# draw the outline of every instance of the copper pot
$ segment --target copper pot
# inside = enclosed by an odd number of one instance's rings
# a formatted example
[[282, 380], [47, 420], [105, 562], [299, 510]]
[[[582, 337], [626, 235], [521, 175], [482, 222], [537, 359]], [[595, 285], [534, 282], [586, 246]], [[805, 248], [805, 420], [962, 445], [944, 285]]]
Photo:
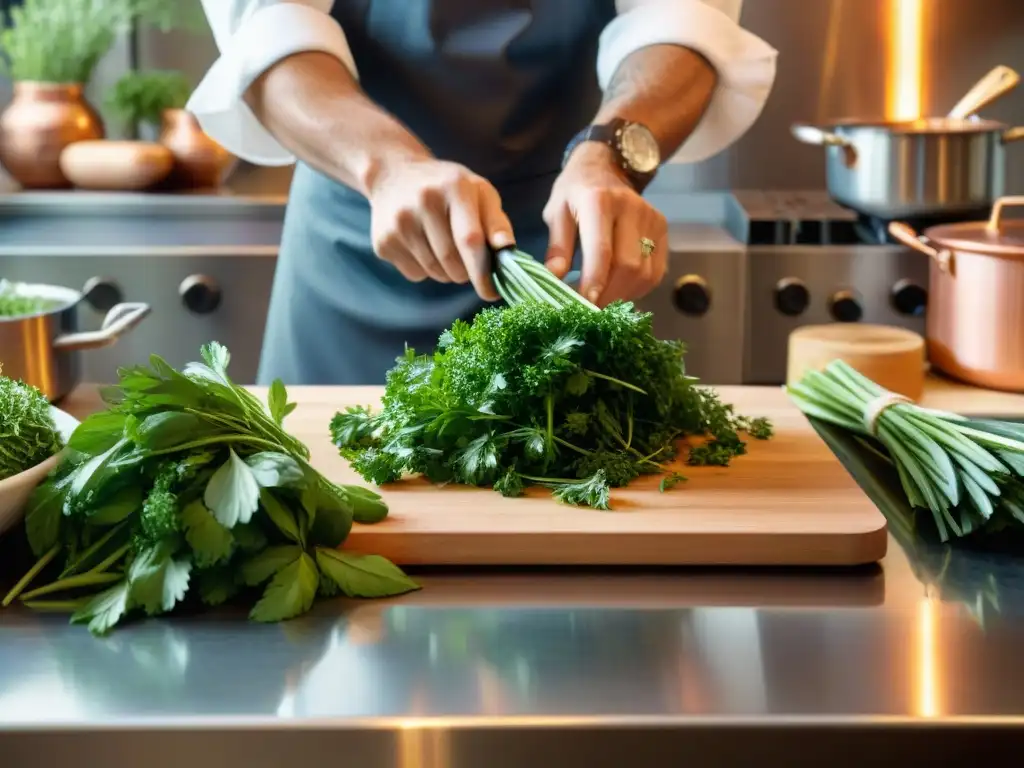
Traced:
[[72, 186], [60, 168], [60, 155], [67, 146], [78, 141], [100, 139], [105, 135], [102, 119], [85, 99], [81, 85], [32, 82], [15, 82], [13, 100], [0, 116], [0, 163], [11, 176], [25, 188], [64, 188]]
[[202, 189], [219, 187], [234, 168], [236, 159], [203, 131], [194, 115], [183, 110], [174, 109], [163, 112], [159, 142], [171, 150], [174, 157], [174, 166], [166, 182], [168, 186], [181, 189]]
[[1005, 391], [1024, 392], [1024, 221], [1003, 221], [1003, 211], [1010, 206], [1024, 206], [1024, 197], [1004, 197], [997, 200], [988, 221], [958, 223], [931, 227], [920, 236], [906, 224], [895, 222], [889, 225], [889, 232], [903, 243], [930, 257], [930, 282], [926, 329], [928, 356], [932, 365], [947, 374], [968, 383]]

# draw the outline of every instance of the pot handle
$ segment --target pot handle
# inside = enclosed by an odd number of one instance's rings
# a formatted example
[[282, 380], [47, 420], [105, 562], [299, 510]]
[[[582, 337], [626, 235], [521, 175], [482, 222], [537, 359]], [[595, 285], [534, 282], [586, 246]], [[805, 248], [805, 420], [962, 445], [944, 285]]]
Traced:
[[111, 308], [103, 320], [100, 330], [61, 335], [54, 339], [52, 343], [53, 349], [61, 351], [74, 351], [101, 348], [114, 344], [119, 338], [139, 324], [152, 310], [148, 304], [137, 302], [127, 302], [118, 304]]
[[1024, 196], [1005, 196], [997, 199], [994, 205], [988, 222], [986, 228], [990, 233], [999, 234], [1001, 226], [1003, 210], [1008, 207], [1024, 207]]
[[1017, 126], [1019, 127], [1010, 128], [1003, 132], [1001, 136], [1001, 143], [1005, 145], [1011, 143], [1024, 139], [1024, 126]]
[[807, 144], [826, 147], [836, 147], [842, 150], [844, 163], [848, 168], [852, 168], [856, 161], [857, 155], [855, 147], [848, 139], [810, 124], [797, 123], [791, 126], [791, 133], [797, 140]]
[[905, 245], [926, 255], [935, 261], [941, 271], [948, 274], [953, 274], [954, 261], [953, 255], [949, 250], [937, 248], [935, 244], [926, 237], [918, 235], [913, 228], [903, 222], [891, 222], [888, 227], [888, 231], [892, 236]]

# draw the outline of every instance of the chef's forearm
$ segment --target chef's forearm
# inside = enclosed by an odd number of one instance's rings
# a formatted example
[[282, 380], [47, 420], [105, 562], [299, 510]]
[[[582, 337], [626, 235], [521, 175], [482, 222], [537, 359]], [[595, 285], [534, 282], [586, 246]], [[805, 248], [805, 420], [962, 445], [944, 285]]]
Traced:
[[681, 46], [664, 44], [648, 46], [632, 53], [619, 65], [604, 94], [602, 105], [594, 122], [600, 125], [615, 117], [641, 123], [650, 129], [659, 142], [662, 157], [666, 158], [675, 153], [697, 126], [710, 103], [717, 83], [716, 71], [700, 54]]
[[376, 179], [393, 163], [430, 157], [430, 152], [409, 130], [365, 95], [355, 79], [341, 61], [325, 53], [307, 52], [288, 57], [267, 70], [247, 91], [246, 100], [260, 121], [289, 151], [318, 170], [365, 194], [369, 194]]

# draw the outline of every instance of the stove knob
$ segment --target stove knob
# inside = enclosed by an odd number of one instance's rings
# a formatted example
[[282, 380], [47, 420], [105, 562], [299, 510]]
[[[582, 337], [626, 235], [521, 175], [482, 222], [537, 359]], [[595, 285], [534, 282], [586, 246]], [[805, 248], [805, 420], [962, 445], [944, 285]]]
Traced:
[[779, 281], [776, 285], [774, 295], [776, 309], [781, 313], [788, 316], [797, 316], [801, 314], [808, 308], [810, 301], [810, 293], [806, 286], [797, 278], [789, 277]]
[[205, 275], [198, 274], [187, 277], [179, 286], [179, 294], [185, 306], [192, 312], [196, 314], [208, 314], [216, 310], [221, 303], [222, 293], [220, 286], [213, 278]]
[[702, 316], [708, 312], [711, 302], [711, 294], [706, 282], [699, 276], [690, 274], [684, 276], [677, 281], [674, 292], [673, 299], [676, 307], [680, 312], [692, 316]]
[[842, 290], [833, 294], [830, 299], [829, 304], [830, 311], [834, 319], [839, 322], [857, 322], [861, 320], [863, 315], [863, 310], [861, 305], [855, 294], [851, 291], [846, 290]]
[[913, 282], [905, 279], [899, 281], [893, 286], [890, 297], [892, 307], [899, 313], [903, 315], [922, 316], [927, 308], [928, 296], [927, 290]]
[[92, 308], [99, 312], [106, 312], [119, 303], [123, 302], [123, 293], [117, 282], [111, 278], [93, 277], [85, 282], [83, 289], [83, 297]]

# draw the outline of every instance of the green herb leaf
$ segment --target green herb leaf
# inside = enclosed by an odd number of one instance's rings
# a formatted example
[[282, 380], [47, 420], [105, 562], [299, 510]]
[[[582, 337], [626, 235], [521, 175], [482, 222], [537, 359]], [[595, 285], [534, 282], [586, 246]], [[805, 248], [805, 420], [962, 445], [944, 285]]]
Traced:
[[302, 468], [294, 458], [286, 454], [278, 452], [265, 451], [251, 455], [246, 461], [259, 485], [265, 488], [297, 486], [303, 482], [304, 476]]
[[236, 595], [240, 592], [241, 586], [236, 580], [231, 567], [226, 565], [195, 571], [195, 579], [199, 592], [200, 598], [204, 604], [214, 606], [222, 604]]
[[77, 624], [87, 623], [89, 631], [96, 635], [105, 635], [124, 617], [129, 608], [129, 580], [124, 580], [93, 597], [88, 603], [73, 614], [70, 622]]
[[302, 553], [302, 549], [294, 545], [281, 545], [267, 548], [257, 555], [243, 562], [239, 572], [242, 582], [247, 586], [256, 586], [263, 583], [284, 567], [297, 559]]
[[302, 545], [303, 541], [295, 515], [273, 495], [271, 491], [265, 488], [260, 491], [260, 501], [269, 518], [280, 531], [288, 538]]
[[215, 434], [222, 430], [193, 414], [179, 411], [161, 411], [148, 416], [136, 426], [131, 437], [135, 443], [146, 450], [155, 451], [167, 449]]
[[250, 613], [250, 619], [262, 622], [275, 622], [295, 617], [309, 610], [316, 596], [319, 579], [319, 574], [314, 560], [303, 551], [298, 558], [278, 571], [265, 590], [263, 596]]
[[229, 529], [240, 523], [248, 523], [258, 508], [260, 487], [251, 469], [233, 450], [229, 448], [229, 458], [214, 474], [207, 485], [204, 495], [204, 503], [222, 525]]
[[318, 547], [316, 551], [316, 561], [322, 575], [335, 583], [345, 595], [350, 597], [373, 598], [396, 596], [420, 589], [420, 586], [386, 558], [379, 556]]
[[100, 526], [107, 526], [119, 523], [141, 508], [143, 501], [141, 488], [137, 485], [129, 485], [119, 490], [110, 498], [87, 512], [89, 524]]
[[102, 453], [108, 450], [124, 436], [126, 414], [115, 411], [101, 411], [91, 415], [76, 427], [69, 440], [68, 445], [72, 450], [88, 455], [94, 455]]
[[275, 379], [271, 384], [268, 395], [268, 405], [271, 416], [277, 424], [281, 425], [288, 412], [287, 392], [283, 382], [279, 379]]
[[335, 486], [327, 481], [323, 481], [318, 487], [317, 510], [310, 532], [310, 537], [313, 544], [318, 546], [333, 547], [340, 546], [348, 536], [353, 522], [353, 508], [348, 497]]
[[680, 483], [688, 480], [685, 476], [679, 473], [674, 472], [661, 478], [659, 485], [659, 492], [665, 492], [670, 490]]
[[48, 479], [34, 490], [29, 500], [25, 520], [27, 536], [33, 554], [39, 557], [48, 551], [58, 542], [63, 517], [62, 512], [65, 500], [67, 482], [59, 483], [52, 479]]
[[177, 602], [183, 599], [188, 588], [191, 569], [191, 563], [186, 559], [174, 557], [174, 547], [167, 543], [161, 543], [138, 554], [129, 570], [130, 594], [131, 603], [143, 608], [150, 616], [172, 610]]
[[194, 555], [196, 565], [203, 569], [229, 558], [233, 548], [233, 538], [231, 532], [219, 523], [207, 509], [200, 499], [196, 499], [184, 507], [181, 513], [182, 522], [184, 526], [186, 540]]
[[346, 498], [351, 508], [354, 521], [363, 524], [374, 524], [382, 521], [388, 516], [389, 508], [380, 495], [366, 488], [350, 485], [339, 487], [335, 486], [337, 492]]

